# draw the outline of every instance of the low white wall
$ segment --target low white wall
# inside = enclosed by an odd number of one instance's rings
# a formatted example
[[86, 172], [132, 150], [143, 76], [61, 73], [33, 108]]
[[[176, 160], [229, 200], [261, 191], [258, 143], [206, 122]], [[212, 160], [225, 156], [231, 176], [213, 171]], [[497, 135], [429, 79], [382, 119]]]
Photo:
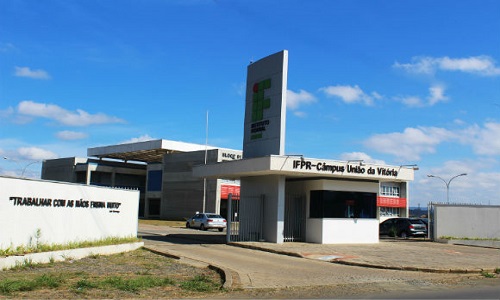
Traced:
[[364, 244], [379, 243], [379, 223], [377, 219], [365, 219], [347, 218], [345, 219], [308, 219], [307, 224], [307, 235], [306, 240], [309, 242], [325, 244]]
[[[28, 246], [38, 243], [49, 244], [65, 244], [71, 242], [98, 240], [110, 237], [132, 237], [137, 236], [139, 191], [135, 190], [125, 190], [83, 185], [67, 183], [6, 177], [0, 176], [0, 249], [14, 248], [21, 245]], [[41, 233], [38, 237], [37, 232]]]
[[434, 218], [433, 235], [436, 240], [442, 237], [469, 238], [473, 238], [496, 239], [500, 238], [500, 206], [447, 204], [434, 204]]
[[126, 252], [133, 251], [144, 246], [144, 242], [137, 242], [135, 243], [122, 244], [105, 246], [83, 248], [37, 253], [32, 253], [20, 256], [11, 256], [0, 258], [0, 270], [9, 269], [18, 266], [22, 266], [24, 263], [29, 262], [33, 264], [46, 264], [52, 262], [57, 262], [69, 260], [78, 260], [93, 255], [109, 255]]

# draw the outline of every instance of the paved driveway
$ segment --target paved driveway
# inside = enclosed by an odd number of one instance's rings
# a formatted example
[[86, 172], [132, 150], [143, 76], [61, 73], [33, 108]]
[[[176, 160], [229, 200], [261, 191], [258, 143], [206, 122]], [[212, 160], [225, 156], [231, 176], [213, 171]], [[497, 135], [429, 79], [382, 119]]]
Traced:
[[306, 259], [226, 245], [224, 235], [217, 232], [206, 232], [190, 229], [141, 225], [138, 233], [143, 238], [145, 245], [159, 251], [196, 261], [203, 262], [231, 270], [236, 276], [235, 281], [245, 288], [264, 288], [342, 284], [346, 284], [355, 282], [359, 284], [381, 282], [385, 283], [407, 281], [425, 283], [426, 280], [436, 279], [444, 274], [439, 274], [390, 270], [386, 270], [334, 264], [316, 259]]

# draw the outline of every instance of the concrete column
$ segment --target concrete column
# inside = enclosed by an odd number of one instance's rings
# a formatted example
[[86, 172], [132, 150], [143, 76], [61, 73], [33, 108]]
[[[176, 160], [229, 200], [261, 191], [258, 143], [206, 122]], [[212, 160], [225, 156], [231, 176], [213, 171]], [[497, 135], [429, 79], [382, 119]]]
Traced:
[[85, 165], [87, 166], [86, 175], [86, 185], [90, 185], [91, 181], [91, 165], [89, 164]]

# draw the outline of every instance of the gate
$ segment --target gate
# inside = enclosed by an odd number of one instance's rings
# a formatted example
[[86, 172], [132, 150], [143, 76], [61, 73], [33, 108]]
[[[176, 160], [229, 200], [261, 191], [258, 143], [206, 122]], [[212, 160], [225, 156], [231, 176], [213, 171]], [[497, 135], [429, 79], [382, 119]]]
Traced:
[[300, 242], [304, 241], [305, 234], [306, 210], [306, 199], [305, 195], [286, 195], [285, 200], [285, 208], [284, 231], [284, 242]]
[[[240, 197], [237, 207], [232, 201], [233, 195], [229, 193], [228, 200], [227, 233], [226, 242], [253, 241], [263, 241], [263, 235], [264, 205], [265, 195], [258, 196], [244, 197]], [[306, 210], [305, 203], [306, 195], [287, 195], [285, 198], [284, 231], [284, 242], [297, 242], [305, 240], [305, 224], [306, 220], [305, 215]]]
[[233, 195], [229, 193], [228, 200], [227, 233], [226, 240], [227, 242], [250, 241], [262, 241], [263, 235], [264, 195], [249, 197], [240, 197], [239, 204], [238, 206], [233, 205], [232, 200]]

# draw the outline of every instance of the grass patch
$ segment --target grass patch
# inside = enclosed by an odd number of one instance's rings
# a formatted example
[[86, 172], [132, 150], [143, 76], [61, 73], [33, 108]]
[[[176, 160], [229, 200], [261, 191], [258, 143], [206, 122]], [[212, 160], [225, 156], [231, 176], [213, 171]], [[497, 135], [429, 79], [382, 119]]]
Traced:
[[183, 298], [187, 296], [197, 298], [203, 294], [221, 292], [221, 279], [219, 273], [206, 268], [197, 268], [179, 263], [173, 260], [143, 249], [139, 249], [134, 251], [112, 255], [89, 257], [75, 261], [55, 262], [49, 265], [45, 265], [43, 270], [29, 267], [29, 263], [24, 264], [17, 269], [11, 269], [0, 272], [0, 299], [6, 298], [53, 299], [72, 299], [77, 298], [102, 299], [115, 298], [119, 299], [132, 298], [147, 298], [151, 299], [168, 298]]
[[21, 245], [15, 248], [10, 247], [5, 249], [0, 249], [0, 256], [24, 255], [27, 254], [32, 253], [49, 252], [54, 251], [75, 249], [82, 248], [104, 246], [115, 245], [119, 244], [140, 242], [141, 239], [134, 237], [127, 237], [123, 238], [113, 237], [108, 237], [108, 238], [96, 240], [75, 242], [71, 242], [66, 244], [46, 244], [38, 242], [29, 246]]
[[10, 295], [15, 292], [32, 291], [37, 289], [48, 288], [54, 289], [59, 287], [64, 281], [61, 276], [50, 275], [44, 274], [36, 277], [32, 279], [8, 279], [0, 280], [0, 294], [5, 295]]
[[201, 275], [198, 275], [193, 278], [189, 280], [181, 282], [180, 285], [181, 288], [188, 291], [205, 292], [211, 292], [216, 290], [219, 289], [219, 285], [211, 280], [211, 279], [205, 276]]
[[485, 271], [481, 271], [481, 273], [480, 273], [483, 277], [488, 278], [495, 278], [496, 276], [496, 275]]
[[168, 278], [161, 278], [149, 276], [143, 276], [132, 278], [126, 278], [114, 276], [113, 277], [107, 278], [101, 283], [104, 288], [113, 288], [124, 291], [131, 292], [136, 292], [154, 287], [169, 285], [174, 284], [174, 281]]

